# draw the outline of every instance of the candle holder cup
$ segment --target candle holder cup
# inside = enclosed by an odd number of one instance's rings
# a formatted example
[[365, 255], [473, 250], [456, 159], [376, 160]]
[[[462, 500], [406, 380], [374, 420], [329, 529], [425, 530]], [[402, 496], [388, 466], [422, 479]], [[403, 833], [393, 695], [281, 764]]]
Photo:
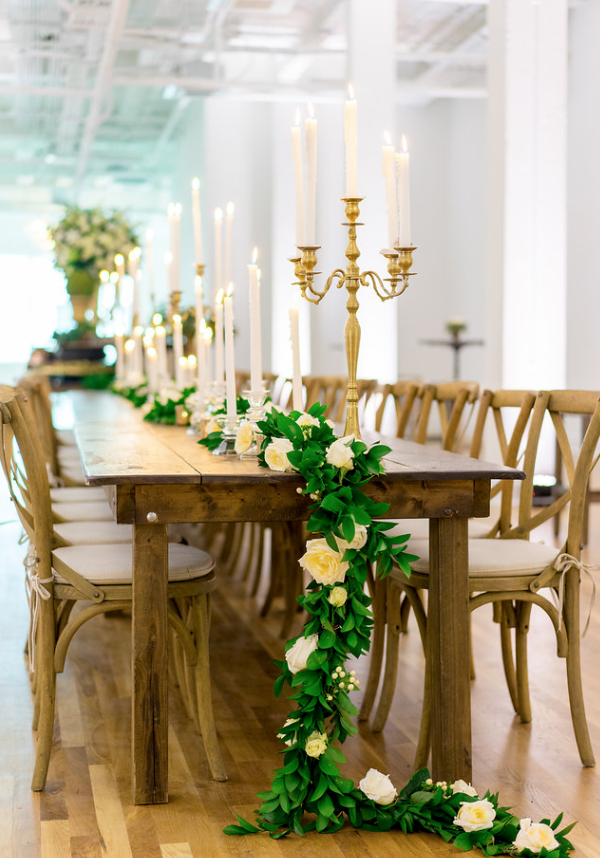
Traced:
[[243, 396], [247, 398], [250, 406], [243, 418], [252, 426], [252, 443], [250, 447], [239, 455], [241, 459], [254, 459], [259, 454], [260, 448], [258, 423], [264, 419], [266, 409], [265, 404], [269, 392], [268, 386], [264, 386], [259, 390], [243, 390]]
[[217, 422], [222, 428], [222, 440], [218, 447], [211, 452], [216, 456], [220, 455], [237, 456], [235, 447], [236, 445], [237, 432], [239, 420], [231, 421], [227, 420], [226, 415], [221, 415], [217, 418]]
[[361, 331], [357, 316], [359, 306], [357, 295], [359, 287], [371, 285], [380, 299], [384, 301], [401, 295], [409, 285], [409, 278], [415, 274], [411, 270], [415, 246], [403, 247], [399, 246], [381, 251], [382, 255], [388, 260], [387, 267], [389, 277], [383, 279], [373, 270], [361, 272], [357, 262], [360, 252], [357, 243], [356, 227], [364, 225], [357, 222], [363, 197], [346, 197], [341, 199], [345, 206], [346, 223], [341, 224], [348, 229], [348, 244], [345, 254], [348, 261], [345, 269], [335, 269], [328, 277], [322, 290], [315, 288], [315, 278], [320, 272], [316, 271], [318, 245], [305, 245], [298, 248], [302, 255], [290, 259], [294, 267], [294, 273], [303, 299], [318, 305], [334, 283], [339, 288], [346, 286], [348, 293], [347, 309], [348, 315], [345, 327], [345, 339], [348, 373], [348, 383], [345, 434], [352, 434], [357, 438], [361, 438], [358, 417], [357, 368]]

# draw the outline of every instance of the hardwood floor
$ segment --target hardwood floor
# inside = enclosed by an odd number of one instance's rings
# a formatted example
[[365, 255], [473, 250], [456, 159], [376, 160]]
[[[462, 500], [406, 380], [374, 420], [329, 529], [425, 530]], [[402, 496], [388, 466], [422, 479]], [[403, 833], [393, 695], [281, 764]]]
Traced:
[[[17, 544], [20, 528], [16, 523], [2, 484], [0, 491], [1, 584], [3, 595], [1, 630], [0, 694], [3, 726], [0, 735], [0, 857], [5, 858], [208, 858], [215, 856], [282, 856], [363, 858], [459, 855], [458, 851], [431, 835], [377, 834], [346, 829], [337, 834], [273, 841], [266, 837], [228, 838], [221, 831], [239, 813], [249, 817], [258, 803], [254, 792], [268, 787], [271, 771], [278, 763], [279, 743], [275, 734], [288, 713], [285, 700], [273, 698], [272, 684], [278, 673], [271, 660], [282, 655], [283, 643], [277, 636], [282, 615], [276, 608], [266, 620], [258, 619], [257, 601], [247, 596], [245, 584], [224, 577], [213, 603], [212, 656], [216, 718], [229, 778], [225, 783], [211, 782], [201, 740], [188, 720], [176, 688], [172, 690], [170, 716], [170, 804], [143, 808], [131, 806], [129, 778], [129, 619], [125, 616], [95, 619], [78, 633], [58, 682], [55, 742], [46, 791], [36, 794], [29, 791], [32, 766], [31, 699], [23, 652], [27, 623], [22, 571], [23, 546]], [[565, 811], [566, 821], [580, 820], [572, 835], [578, 857], [595, 858], [600, 854], [600, 777], [597, 769], [581, 768], [572, 732], [567, 700], [564, 663], [556, 658], [553, 635], [545, 617], [534, 615], [531, 634], [531, 675], [533, 723], [525, 726], [515, 719], [503, 679], [497, 630], [484, 608], [474, 616], [473, 633], [477, 678], [473, 683], [474, 782], [480, 793], [489, 787], [520, 815], [538, 819]], [[402, 640], [398, 692], [385, 733], [374, 735], [362, 724], [359, 736], [345, 745], [349, 760], [344, 773], [357, 781], [371, 765], [389, 774], [398, 787], [410, 776], [418, 725], [423, 663], [415, 626]], [[582, 645], [588, 712], [596, 753], [600, 755], [600, 671], [596, 668], [600, 643], [600, 620], [597, 603], [591, 627]], [[592, 558], [600, 555], [600, 509], [592, 508]], [[589, 605], [591, 585], [584, 580], [584, 606]], [[367, 662], [356, 667], [366, 679]]]

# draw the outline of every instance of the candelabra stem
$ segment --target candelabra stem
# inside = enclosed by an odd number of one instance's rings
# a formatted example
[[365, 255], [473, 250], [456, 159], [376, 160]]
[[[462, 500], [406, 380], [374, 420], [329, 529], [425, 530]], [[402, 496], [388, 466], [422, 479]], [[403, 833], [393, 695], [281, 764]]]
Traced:
[[359, 305], [357, 294], [360, 284], [360, 270], [357, 263], [360, 253], [356, 240], [357, 234], [356, 230], [360, 199], [352, 198], [344, 198], [348, 232], [348, 244], [345, 254], [348, 261], [344, 279], [338, 283], [338, 287], [343, 284], [348, 292], [348, 299], [346, 305], [348, 316], [345, 326], [345, 339], [348, 375], [347, 404], [346, 412], [345, 435], [353, 434], [356, 438], [361, 439], [358, 416], [358, 398], [357, 375], [358, 358], [361, 335], [361, 330], [357, 315]]

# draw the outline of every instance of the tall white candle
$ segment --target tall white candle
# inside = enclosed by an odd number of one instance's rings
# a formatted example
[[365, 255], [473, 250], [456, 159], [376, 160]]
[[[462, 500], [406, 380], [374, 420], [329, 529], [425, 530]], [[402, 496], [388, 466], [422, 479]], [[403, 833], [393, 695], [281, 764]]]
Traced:
[[173, 334], [174, 363], [176, 387], [180, 390], [183, 389], [185, 382], [184, 371], [180, 361], [183, 356], [183, 343], [182, 320], [181, 315], [174, 314], [172, 318]]
[[292, 379], [292, 393], [293, 409], [302, 412], [303, 408], [302, 379], [300, 365], [299, 328], [299, 311], [297, 306], [292, 306], [289, 308], [290, 330], [292, 353], [292, 362], [293, 366]]
[[164, 261], [166, 277], [167, 285], [167, 296], [171, 292], [173, 288], [172, 271], [172, 255], [171, 251], [166, 251], [164, 255]]
[[157, 352], [153, 345], [148, 345], [146, 348], [146, 371], [148, 390], [151, 395], [158, 391], [158, 377], [157, 356]]
[[304, 245], [304, 199], [303, 178], [302, 155], [301, 130], [300, 125], [300, 113], [297, 109], [295, 124], [291, 130], [291, 136], [294, 176], [295, 214], [295, 238], [296, 246], [300, 247]]
[[135, 276], [133, 279], [133, 298], [132, 311], [134, 320], [138, 322], [140, 313], [141, 292], [142, 284], [142, 272], [138, 269]]
[[346, 161], [346, 197], [357, 197], [357, 102], [354, 96], [351, 84], [349, 87], [349, 99], [345, 101], [344, 114], [344, 130]]
[[201, 330], [201, 324], [204, 318], [203, 293], [202, 278], [196, 275], [194, 287], [196, 303], [195, 310], [196, 344], [196, 354], [200, 356]]
[[310, 114], [305, 121], [306, 143], [306, 187], [304, 240], [307, 246], [314, 246], [316, 242], [316, 188], [317, 166], [317, 122], [313, 114], [312, 105], [309, 105]]
[[249, 279], [250, 326], [251, 361], [250, 366], [250, 387], [252, 391], [262, 391], [262, 345], [260, 288], [259, 271], [256, 263], [258, 252], [256, 246], [253, 252], [252, 263], [248, 265]]
[[139, 262], [141, 254], [141, 249], [138, 247], [134, 247], [128, 255], [128, 263], [127, 272], [131, 278], [135, 281], [136, 276], [138, 271]]
[[116, 333], [114, 337], [114, 342], [117, 354], [116, 363], [116, 381], [122, 381], [125, 375], [124, 352], [124, 335], [121, 333]]
[[214, 288], [215, 297], [223, 287], [222, 233], [223, 221], [223, 213], [221, 208], [216, 208], [214, 214], [214, 230], [215, 252], [214, 269], [215, 273]]
[[402, 135], [402, 151], [396, 155], [398, 170], [398, 189], [399, 211], [399, 244], [402, 248], [411, 246], [411, 222], [410, 199], [410, 182], [409, 155], [406, 137]]
[[151, 312], [154, 313], [155, 307], [155, 283], [154, 260], [154, 234], [152, 229], [147, 229], [145, 237], [144, 269], [146, 276], [151, 304]]
[[195, 354], [191, 354], [186, 358], [183, 359], [186, 360], [186, 387], [196, 386], [198, 369], [198, 362]]
[[237, 416], [236, 387], [234, 345], [233, 314], [232, 284], [230, 284], [227, 295], [224, 300], [225, 326], [225, 351], [226, 375], [227, 423], [231, 424], [235, 423]]
[[197, 334], [197, 385], [198, 401], [199, 407], [203, 409], [206, 396], [207, 372], [206, 349], [206, 323], [203, 317], [198, 325]]
[[137, 325], [133, 331], [133, 339], [135, 343], [134, 358], [134, 374], [137, 380], [141, 382], [143, 375], [143, 341], [144, 327]]
[[135, 354], [136, 344], [133, 339], [127, 339], [124, 344], [125, 372], [125, 380], [128, 385], [133, 385], [135, 381]]
[[192, 208], [194, 235], [194, 240], [196, 260], [197, 265], [203, 264], [203, 251], [202, 244], [201, 221], [200, 196], [199, 193], [200, 183], [198, 178], [194, 177], [192, 181]]
[[225, 230], [225, 265], [224, 269], [225, 273], [225, 278], [224, 283], [228, 285], [231, 281], [232, 273], [232, 234], [234, 211], [235, 207], [233, 202], [228, 202], [226, 209]]
[[117, 254], [114, 258], [115, 267], [120, 281], [122, 280], [125, 274], [125, 260], [123, 254]]
[[212, 349], [213, 333], [212, 328], [206, 327], [204, 338], [204, 345], [205, 349], [204, 354], [206, 367], [205, 371], [207, 384], [212, 381]]
[[155, 328], [155, 336], [154, 340], [157, 353], [158, 375], [158, 385], [162, 386], [166, 384], [168, 379], [166, 343], [166, 330], [161, 324]]
[[224, 355], [223, 332], [223, 290], [219, 290], [215, 303], [215, 381], [219, 384], [223, 384], [224, 378]]
[[180, 234], [181, 204], [170, 203], [168, 209], [168, 217], [170, 228], [170, 249], [172, 256], [172, 260], [170, 284], [170, 291], [180, 291]]
[[389, 133], [385, 131], [384, 136], [384, 144], [382, 147], [382, 168], [385, 185], [386, 204], [388, 225], [388, 247], [392, 248], [395, 247], [398, 239], [398, 219], [395, 156], [394, 150]]

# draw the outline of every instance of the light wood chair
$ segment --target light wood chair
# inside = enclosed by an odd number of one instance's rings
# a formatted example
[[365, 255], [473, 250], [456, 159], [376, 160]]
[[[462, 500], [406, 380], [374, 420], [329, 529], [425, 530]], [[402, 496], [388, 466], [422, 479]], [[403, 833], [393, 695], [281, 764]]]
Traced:
[[[11, 496], [30, 543], [27, 566], [31, 624], [28, 650], [34, 681], [34, 727], [37, 737], [32, 789], [41, 791], [45, 785], [53, 739], [56, 675], [62, 672], [68, 647], [75, 633], [88, 620], [100, 614], [129, 607], [132, 599], [132, 552], [130, 544], [77, 545], [52, 549], [55, 541], [48, 480], [43, 451], [37, 433], [30, 428], [35, 419], [26, 395], [14, 389], [0, 388], [1, 441], [0, 452]], [[226, 780], [215, 728], [211, 699], [208, 640], [209, 624], [209, 597], [215, 586], [214, 559], [205, 552], [189, 546], [170, 544], [169, 551], [168, 615], [180, 655], [178, 676], [185, 702], [202, 734], [211, 771], [215, 780]], [[80, 604], [81, 610], [73, 612], [75, 604]], [[25, 487], [29, 501], [22, 496]]]
[[[527, 634], [533, 605], [540, 607], [552, 622], [556, 635], [558, 656], [565, 658], [569, 701], [576, 742], [583, 765], [592, 767], [595, 763], [585, 711], [580, 664], [580, 578], [587, 570], [581, 562], [581, 546], [586, 493], [590, 473], [598, 458], [596, 452], [600, 435], [600, 402], [597, 391], [552, 391], [538, 393], [530, 422], [523, 462], [526, 479], [521, 485], [516, 523], [502, 530], [496, 538], [468, 541], [470, 610], [491, 602], [495, 607], [494, 618], [500, 622], [502, 653], [508, 687], [515, 710], [523, 723], [532, 720], [528, 680]], [[429, 547], [426, 540], [418, 540], [413, 547], [420, 559], [412, 564], [412, 574], [409, 580], [397, 569], [390, 574], [388, 594], [388, 637], [380, 705], [374, 724], [381, 730], [387, 716], [395, 684], [400, 626], [399, 615], [400, 597], [404, 594], [411, 602], [427, 652], [427, 637], [436, 633], [427, 623], [427, 616], [418, 591], [428, 589]], [[532, 503], [536, 458], [543, 425], [552, 427], [565, 464], [565, 491], [546, 506], [537, 509]], [[530, 539], [537, 528], [548, 522], [568, 505], [568, 523], [566, 540], [559, 548]], [[431, 701], [429, 697], [429, 664], [426, 659], [424, 703], [416, 765], [421, 766], [428, 757]], [[578, 453], [573, 450], [565, 425], [567, 415], [588, 415], [590, 422]], [[510, 504], [506, 502], [504, 511], [507, 515]]]
[[[495, 391], [485, 390], [481, 395], [470, 448], [469, 455], [474, 458], [484, 457], [491, 461], [500, 461], [508, 467], [517, 467], [522, 455], [524, 442], [536, 399], [535, 393], [525, 390], [507, 390]], [[388, 589], [391, 584], [387, 581], [373, 582], [373, 611], [375, 623], [372, 638], [370, 667], [360, 712], [360, 719], [366, 721], [369, 717], [375, 700], [383, 663], [386, 630], [388, 619]], [[486, 519], [471, 519], [468, 524], [470, 539], [491, 538], [509, 529], [510, 525], [514, 490], [514, 480], [507, 480], [492, 487], [491, 498], [495, 500], [501, 493], [501, 502], [493, 505], [491, 515]], [[403, 519], [397, 521], [390, 534], [411, 534], [409, 551], [417, 553], [420, 540], [428, 539], [428, 521], [419, 519]], [[382, 696], [373, 723], [373, 731], [380, 731], [384, 727], [392, 701], [390, 697]], [[405, 595], [401, 600], [398, 619], [402, 631], [406, 631], [411, 602]], [[471, 673], [474, 678], [474, 668], [472, 664]]]

